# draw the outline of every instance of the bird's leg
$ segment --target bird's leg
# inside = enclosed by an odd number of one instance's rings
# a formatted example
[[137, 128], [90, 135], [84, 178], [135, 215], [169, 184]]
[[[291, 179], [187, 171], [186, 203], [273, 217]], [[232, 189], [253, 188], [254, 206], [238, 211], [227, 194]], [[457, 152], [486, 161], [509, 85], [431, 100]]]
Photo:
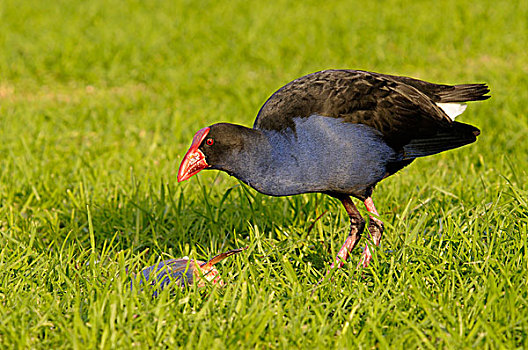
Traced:
[[[369, 231], [374, 244], [377, 246], [379, 246], [384, 229], [384, 225], [382, 221], [378, 219], [379, 215], [374, 205], [372, 198], [368, 197], [364, 202], [366, 208], [369, 213], [375, 215], [376, 217], [369, 215], [369, 222], [368, 231]], [[372, 259], [372, 254], [369, 248], [367, 243], [364, 250], [363, 255], [362, 263], [363, 267], [367, 267], [369, 263]]]
[[349, 254], [357, 244], [360, 240], [361, 234], [364, 229], [365, 225], [365, 221], [356, 207], [350, 198], [347, 196], [340, 199], [348, 214], [350, 219], [350, 232], [343, 245], [340, 249], [338, 253], [334, 263], [332, 263], [331, 268], [332, 270], [336, 265], [338, 269], [341, 268], [348, 257]]

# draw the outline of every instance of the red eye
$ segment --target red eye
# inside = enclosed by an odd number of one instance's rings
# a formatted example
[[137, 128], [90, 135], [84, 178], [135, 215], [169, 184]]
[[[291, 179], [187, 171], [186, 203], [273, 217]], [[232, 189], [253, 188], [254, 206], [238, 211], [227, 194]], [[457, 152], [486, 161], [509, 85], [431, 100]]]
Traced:
[[212, 138], [208, 138], [206, 141], [206, 144], [210, 146], [214, 144], [214, 140]]

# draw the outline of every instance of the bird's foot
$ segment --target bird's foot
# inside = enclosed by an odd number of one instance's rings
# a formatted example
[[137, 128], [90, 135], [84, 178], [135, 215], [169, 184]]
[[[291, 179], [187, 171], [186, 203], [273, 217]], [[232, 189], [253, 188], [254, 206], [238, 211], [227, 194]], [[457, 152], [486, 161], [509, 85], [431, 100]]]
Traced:
[[312, 295], [314, 292], [316, 287], [318, 287], [321, 283], [325, 282], [329, 279], [330, 279], [334, 271], [339, 269], [343, 267], [346, 259], [347, 259], [348, 255], [348, 251], [344, 250], [346, 249], [346, 242], [341, 249], [336, 257], [335, 261], [331, 264], [329, 270], [328, 268], [324, 276], [319, 280], [315, 286], [313, 292], [312, 290]]
[[331, 264], [329, 269], [326, 272], [324, 276], [318, 283], [318, 285], [323, 281], [329, 277], [334, 271], [343, 267], [346, 259], [346, 257], [344, 258], [338, 255], [336, 258], [336, 260]]
[[365, 246], [360, 264], [359, 263], [358, 268], [360, 265], [364, 267], [364, 268], [368, 267], [372, 259], [372, 254], [368, 246], [368, 242]]
[[[326, 272], [324, 276], [316, 283], [312, 290], [311, 294], [313, 297], [313, 293], [314, 295], [316, 289], [324, 282], [327, 282], [329, 278], [330, 279], [332, 274], [336, 267], [333, 262], [330, 267]], [[338, 265], [338, 268], [342, 267]]]
[[365, 221], [349, 197], [346, 196], [340, 199], [349, 216], [351, 225], [350, 228], [350, 232], [341, 248], [340, 249], [335, 259], [332, 263], [329, 270], [326, 272], [324, 277], [317, 283], [316, 287], [329, 279], [334, 271], [343, 267], [345, 262], [352, 251], [359, 241], [365, 226]]

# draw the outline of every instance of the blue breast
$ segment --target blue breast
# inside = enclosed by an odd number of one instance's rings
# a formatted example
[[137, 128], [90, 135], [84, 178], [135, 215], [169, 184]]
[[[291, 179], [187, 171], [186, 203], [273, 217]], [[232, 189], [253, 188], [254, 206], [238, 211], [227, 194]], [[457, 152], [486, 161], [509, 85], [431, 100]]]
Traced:
[[365, 125], [346, 123], [339, 119], [315, 115], [308, 118], [295, 118], [295, 133], [289, 129], [281, 132], [273, 131], [264, 131], [268, 139], [270, 152], [269, 156], [261, 157], [262, 161], [249, 169], [240, 178], [260, 192], [271, 195], [280, 196], [312, 192], [333, 192], [353, 195], [362, 192], [379, 181], [385, 176], [387, 163], [397, 158], [396, 152], [384, 142], [379, 133], [374, 129]]

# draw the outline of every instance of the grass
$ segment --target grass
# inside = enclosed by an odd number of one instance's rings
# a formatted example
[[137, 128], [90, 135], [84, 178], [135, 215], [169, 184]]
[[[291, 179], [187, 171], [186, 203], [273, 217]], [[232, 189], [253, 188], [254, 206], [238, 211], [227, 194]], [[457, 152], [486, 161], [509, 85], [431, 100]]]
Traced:
[[[528, 120], [525, 113], [528, 96], [528, 65], [526, 59], [528, 3], [521, 1], [438, 2], [386, 0], [381, 2], [279, 1], [272, 4], [238, 1], [6, 1], [0, 2], [0, 348], [147, 348], [151, 347], [270, 348], [523, 348], [528, 346], [528, 186]], [[261, 195], [223, 174], [204, 172], [181, 185], [176, 182], [176, 171], [195, 131], [218, 120], [251, 125], [258, 108], [274, 90], [296, 77], [325, 68], [352, 68], [412, 76], [444, 83], [488, 82], [493, 99], [471, 105], [461, 119], [483, 130], [476, 144], [419, 161], [377, 186], [374, 199], [386, 224], [386, 233], [370, 268], [357, 270], [360, 249], [332, 280], [313, 289], [347, 234], [347, 219], [338, 202], [319, 194], [276, 199]], [[221, 263], [219, 268], [228, 286], [165, 290], [155, 299], [149, 291], [130, 290], [130, 275], [162, 259], [189, 256], [205, 260], [222, 251], [247, 245], [249, 250]]]

